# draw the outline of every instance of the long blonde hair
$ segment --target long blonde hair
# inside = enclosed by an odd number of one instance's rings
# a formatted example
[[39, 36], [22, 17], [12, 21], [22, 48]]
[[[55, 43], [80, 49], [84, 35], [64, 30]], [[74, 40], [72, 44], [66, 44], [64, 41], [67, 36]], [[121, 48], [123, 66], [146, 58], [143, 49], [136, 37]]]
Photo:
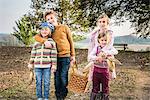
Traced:
[[108, 16], [106, 15], [108, 14], [102, 13], [97, 19], [97, 23], [98, 25], [98, 20], [103, 18], [107, 18], [107, 24], [111, 23], [110, 22], [110, 20]]

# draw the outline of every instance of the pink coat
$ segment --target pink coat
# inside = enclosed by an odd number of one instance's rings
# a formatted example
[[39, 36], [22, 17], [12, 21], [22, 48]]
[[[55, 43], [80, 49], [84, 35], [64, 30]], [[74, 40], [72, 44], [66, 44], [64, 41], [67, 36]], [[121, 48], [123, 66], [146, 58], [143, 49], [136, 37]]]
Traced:
[[[91, 32], [90, 35], [90, 41], [88, 49], [88, 61], [90, 61], [90, 54], [95, 46], [98, 46], [98, 41], [97, 40], [98, 34], [100, 30], [101, 29], [97, 28]], [[114, 41], [114, 36], [112, 31], [110, 30], [108, 30], [110, 34], [110, 38], [111, 36], [109, 44], [108, 44], [101, 50], [106, 53], [107, 53], [109, 49], [113, 48], [114, 49], [113, 45]], [[92, 65], [90, 69], [89, 76], [88, 80], [91, 81], [93, 76], [93, 74], [94, 66]]]

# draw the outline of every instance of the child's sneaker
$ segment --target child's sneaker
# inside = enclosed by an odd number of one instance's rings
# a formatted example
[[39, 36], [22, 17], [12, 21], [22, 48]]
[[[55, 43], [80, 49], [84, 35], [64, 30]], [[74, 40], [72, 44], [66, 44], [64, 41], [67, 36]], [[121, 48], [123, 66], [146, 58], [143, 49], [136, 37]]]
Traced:
[[42, 100], [42, 98], [38, 98], [37, 100]]

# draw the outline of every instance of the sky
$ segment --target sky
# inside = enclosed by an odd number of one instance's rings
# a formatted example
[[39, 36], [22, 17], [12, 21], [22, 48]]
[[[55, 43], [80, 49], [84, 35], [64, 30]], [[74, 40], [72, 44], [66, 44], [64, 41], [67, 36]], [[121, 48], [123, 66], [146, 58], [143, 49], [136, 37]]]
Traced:
[[[15, 21], [19, 20], [23, 15], [27, 13], [30, 9], [31, 0], [0, 0], [0, 33], [12, 33], [14, 32], [13, 27], [16, 27]], [[128, 22], [124, 23], [123, 25], [119, 26], [111, 26], [111, 28], [114, 32], [114, 35], [117, 36], [127, 35], [132, 33], [133, 31], [133, 29], [130, 29], [130, 23]]]
[[31, 0], [0, 0], [0, 33], [12, 33], [14, 31], [13, 28], [15, 25], [16, 27], [15, 21], [19, 20], [21, 17], [22, 16], [27, 13], [30, 9]]

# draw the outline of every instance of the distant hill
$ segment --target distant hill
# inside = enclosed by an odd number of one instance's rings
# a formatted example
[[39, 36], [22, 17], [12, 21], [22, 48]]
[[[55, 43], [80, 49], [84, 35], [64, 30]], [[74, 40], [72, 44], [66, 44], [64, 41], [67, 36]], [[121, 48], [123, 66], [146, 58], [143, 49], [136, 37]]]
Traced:
[[[114, 45], [117, 44], [139, 44], [146, 45], [150, 45], [150, 38], [146, 39], [142, 38], [139, 38], [133, 35], [127, 35], [123, 36], [119, 36], [115, 37], [114, 41]], [[25, 45], [14, 36], [11, 34], [0, 33], [0, 46], [23, 46]], [[86, 38], [86, 39], [79, 41], [75, 42], [75, 47], [78, 48], [87, 48], [90, 40], [89, 41], [89, 37]]]
[[123, 36], [119, 36], [115, 37], [114, 43], [117, 44], [141, 44], [148, 45], [146, 44], [150, 45], [150, 38], [144, 39], [146, 38], [139, 38], [133, 35], [127, 35]]
[[14, 36], [11, 34], [0, 33], [0, 46], [26, 46]]
[[[139, 38], [133, 35], [127, 35], [123, 36], [119, 36], [115, 37], [114, 42], [114, 44], [149, 44], [150, 46], [150, 38], [144, 39], [146, 38]], [[89, 38], [86, 38], [86, 39], [76, 42], [79, 43], [89, 43], [90, 39], [89, 41]]]
[[[126, 35], [124, 36], [119, 36], [115, 37], [114, 41], [114, 45], [117, 44], [125, 44], [132, 45], [130, 44], [134, 45], [138, 45], [136, 44], [141, 45], [150, 45], [150, 38], [145, 39], [143, 38], [139, 38], [133, 35]], [[89, 37], [86, 38], [86, 39], [76, 42], [75, 45], [76, 48], [88, 48], [89, 41], [90, 41]]]

